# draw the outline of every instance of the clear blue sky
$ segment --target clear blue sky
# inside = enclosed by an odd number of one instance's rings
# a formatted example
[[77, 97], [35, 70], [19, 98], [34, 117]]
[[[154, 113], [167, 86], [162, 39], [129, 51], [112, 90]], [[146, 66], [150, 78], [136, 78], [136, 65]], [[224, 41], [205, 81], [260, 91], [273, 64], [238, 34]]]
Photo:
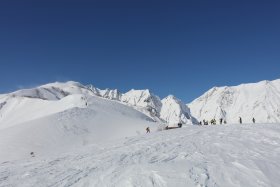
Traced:
[[270, 80], [280, 78], [280, 1], [258, 0], [250, 1], [204, 0], [183, 1], [123, 0], [95, 0], [89, 1], [75, 0], [36, 0], [32, 1], [24, 0], [8, 0], [0, 2], [0, 93], [51, 82], [73, 80], [86, 84], [91, 83], [100, 88], [117, 88], [122, 91], [126, 91], [132, 88], [139, 89], [148, 88], [161, 97], [172, 94], [187, 102], [199, 96], [213, 86], [234, 85], [249, 82], [255, 82], [266, 79]]

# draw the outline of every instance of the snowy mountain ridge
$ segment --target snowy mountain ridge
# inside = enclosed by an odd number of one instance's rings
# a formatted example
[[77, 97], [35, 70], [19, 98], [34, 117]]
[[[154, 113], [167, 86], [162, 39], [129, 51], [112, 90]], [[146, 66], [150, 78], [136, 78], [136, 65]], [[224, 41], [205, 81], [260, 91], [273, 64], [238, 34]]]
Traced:
[[[174, 96], [168, 96], [162, 100], [148, 89], [142, 90], [131, 90], [125, 93], [121, 93], [116, 89], [100, 89], [90, 85], [85, 86], [77, 82], [69, 81], [64, 83], [58, 82], [46, 84], [35, 88], [19, 90], [11, 93], [0, 95], [0, 123], [9, 123], [12, 125], [19, 122], [33, 119], [65, 110], [74, 107], [85, 105], [87, 98], [96, 96], [125, 104], [143, 113], [151, 118], [155, 121], [162, 123], [166, 123], [171, 126], [179, 123], [188, 124], [197, 123], [197, 121], [216, 119], [222, 118], [230, 123], [237, 123], [240, 116], [246, 124], [252, 121], [253, 116], [258, 122], [267, 123], [280, 122], [280, 79], [272, 81], [263, 81], [256, 83], [242, 84], [238, 86], [234, 86], [214, 87], [192, 102], [186, 105]], [[72, 95], [81, 95], [79, 101], [70, 102], [71, 99], [63, 99]], [[39, 115], [35, 116], [29, 106], [30, 105], [34, 106], [32, 108], [43, 112]], [[46, 101], [58, 101], [62, 100], [59, 108]], [[26, 111], [23, 117], [14, 117], [14, 114], [21, 113], [20, 111]], [[46, 111], [40, 107], [45, 107], [53, 105], [53, 109]], [[67, 103], [63, 104], [64, 100]]]
[[[177, 125], [177, 123], [190, 124], [192, 123], [193, 118], [190, 117], [189, 111], [186, 107], [179, 107], [179, 111], [175, 113], [170, 110], [166, 110], [167, 106], [163, 106], [162, 102], [159, 97], [150, 92], [148, 89], [144, 90], [135, 90], [133, 89], [125, 93], [121, 93], [116, 89], [113, 90], [109, 89], [102, 90], [91, 85], [85, 86], [77, 82], [69, 81], [65, 83], [57, 82], [51, 83], [37, 87], [36, 88], [19, 90], [12, 93], [7, 94], [3, 94], [0, 100], [0, 113], [2, 117], [0, 119], [0, 123], [5, 121], [5, 118], [10, 118], [13, 113], [17, 111], [17, 107], [24, 111], [24, 108], [22, 100], [35, 99], [39, 100], [52, 101], [62, 100], [67, 97], [73, 95], [83, 95], [81, 101], [84, 105], [88, 97], [96, 96], [111, 100], [117, 101], [132, 107], [148, 116], [154, 120], [163, 123], [167, 123], [171, 125]], [[184, 106], [184, 104], [179, 100], [175, 99], [173, 103], [178, 106], [178, 102], [181, 102], [179, 105]], [[25, 115], [26, 121], [29, 116], [33, 119], [32, 114]], [[165, 117], [171, 115], [172, 121], [168, 120], [170, 119]], [[9, 108], [10, 115], [6, 114], [8, 113], [7, 108]], [[53, 110], [58, 112], [62, 110], [53, 109]], [[165, 110], [161, 111], [162, 106]], [[165, 112], [170, 112], [170, 114], [166, 114]], [[65, 107], [65, 109], [69, 109], [69, 107]], [[13, 105], [10, 107], [7, 105]], [[41, 105], [37, 107], [39, 109]], [[50, 113], [46, 113], [47, 116]], [[41, 118], [43, 114], [39, 116]], [[5, 112], [3, 110], [6, 108]], [[181, 117], [176, 117], [178, 115]], [[21, 107], [19, 107], [19, 103]], [[25, 105], [27, 108], [29, 107]]]
[[262, 123], [271, 123], [280, 122], [280, 79], [272, 81], [263, 81], [256, 83], [241, 84], [241, 85], [229, 87], [228, 86], [222, 87], [215, 87], [211, 89], [195, 100], [188, 105], [191, 111], [191, 114], [200, 121], [205, 120], [218, 119], [222, 118], [230, 123], [237, 123], [240, 116], [245, 123], [251, 123], [253, 118]]

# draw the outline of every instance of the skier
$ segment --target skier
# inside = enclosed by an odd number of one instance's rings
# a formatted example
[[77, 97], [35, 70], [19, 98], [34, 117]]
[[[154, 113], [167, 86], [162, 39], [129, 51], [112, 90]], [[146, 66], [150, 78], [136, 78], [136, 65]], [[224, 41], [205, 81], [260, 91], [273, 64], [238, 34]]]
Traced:
[[224, 119], [220, 118], [220, 124], [222, 124], [223, 120]]
[[255, 118], [252, 119], [253, 123], [255, 123]]
[[146, 129], [146, 133], [150, 133], [150, 128], [148, 126]]
[[243, 118], [239, 117], [239, 123], [242, 124], [242, 119]]

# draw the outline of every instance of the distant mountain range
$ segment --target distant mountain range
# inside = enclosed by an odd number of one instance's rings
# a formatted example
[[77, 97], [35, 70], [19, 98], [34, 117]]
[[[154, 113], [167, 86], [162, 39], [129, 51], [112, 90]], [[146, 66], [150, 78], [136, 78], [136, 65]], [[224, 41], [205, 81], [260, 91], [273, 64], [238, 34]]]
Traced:
[[[177, 98], [173, 96], [168, 96], [162, 100], [148, 90], [131, 90], [126, 93], [120, 93], [117, 89], [112, 90], [108, 89], [102, 90], [90, 85], [85, 86], [77, 82], [70, 81], [65, 83], [56, 82], [40, 86], [35, 88], [19, 90], [15, 92], [0, 95], [0, 124], [5, 123], [5, 126], [10, 126], [14, 124], [47, 116], [59, 112], [70, 109], [72, 107], [84, 105], [86, 98], [93, 97], [99, 97], [119, 102], [139, 111], [143, 113], [155, 121], [162, 123], [166, 123], [170, 125], [177, 125], [177, 123], [190, 124], [197, 121], [191, 117], [189, 108]], [[83, 95], [84, 100], [69, 102], [69, 98], [73, 97], [78, 94]], [[52, 109], [46, 111], [45, 107], [51, 107]], [[23, 112], [25, 115], [16, 115]], [[56, 107], [57, 103], [60, 103], [58, 108]], [[32, 110], [35, 108], [36, 112]], [[53, 102], [58, 101], [60, 102]]]
[[[221, 118], [229, 123], [237, 123], [240, 116], [245, 123], [251, 123], [253, 117], [259, 122], [267, 123], [280, 122], [280, 79], [272, 81], [263, 81], [256, 83], [246, 84], [242, 84], [238, 86], [228, 87], [215, 87], [211, 89], [198, 98], [186, 105], [179, 99], [172, 95], [167, 96], [161, 100], [159, 97], [152, 93], [148, 89], [144, 90], [131, 90], [126, 93], [121, 93], [116, 89], [108, 89], [102, 90], [91, 85], [83, 85], [77, 82], [70, 81], [63, 83], [57, 82], [44, 85], [35, 88], [19, 90], [15, 92], [0, 95], [0, 124], [7, 126], [42, 117], [69, 109], [72, 107], [83, 105], [85, 100], [74, 103], [69, 102], [67, 98], [72, 95], [81, 94], [84, 98], [95, 97], [99, 97], [119, 102], [139, 111], [155, 121], [158, 122], [176, 126], [178, 123], [189, 124], [198, 123], [198, 121], [215, 119], [217, 120]], [[50, 102], [48, 105], [53, 109], [46, 112], [45, 105], [41, 106], [42, 103], [48, 103], [45, 101], [59, 101], [61, 104], [56, 108], [56, 102]], [[30, 100], [32, 100], [32, 107], [38, 111], [34, 114], [30, 107]], [[22, 110], [26, 113], [22, 116], [16, 115]]]

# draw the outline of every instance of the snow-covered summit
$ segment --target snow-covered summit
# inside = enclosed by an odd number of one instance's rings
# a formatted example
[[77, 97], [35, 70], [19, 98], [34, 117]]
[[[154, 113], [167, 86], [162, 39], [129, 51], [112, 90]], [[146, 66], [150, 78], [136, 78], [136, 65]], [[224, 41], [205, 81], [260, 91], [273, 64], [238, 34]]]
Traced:
[[69, 95], [78, 94], [95, 95], [88, 88], [77, 82], [71, 81], [69, 81], [64, 83], [60, 82], [51, 83], [40, 86], [35, 88], [25, 89], [19, 90], [8, 94], [5, 96], [14, 97], [21, 97], [34, 98], [46, 100], [59, 100]]
[[248, 123], [252, 122], [253, 117], [259, 122], [280, 122], [280, 79], [272, 81], [263, 81], [256, 83], [242, 84], [238, 86], [234, 86], [230, 87], [227, 86], [223, 87], [215, 87], [211, 89], [195, 100], [188, 105], [191, 110], [191, 114], [198, 119], [202, 121], [203, 119], [208, 120], [215, 118], [217, 119], [222, 118], [226, 120], [231, 123], [238, 123], [239, 116], [243, 118], [243, 122]]
[[122, 96], [122, 94], [116, 89], [108, 89], [108, 88], [104, 90], [99, 90], [100, 95], [101, 97], [113, 100], [117, 100], [120, 101]]
[[170, 95], [165, 98], [161, 100], [162, 106], [160, 114], [161, 119], [165, 120], [168, 123], [172, 125], [177, 125], [177, 123], [190, 124], [194, 122], [190, 114], [189, 108], [180, 100], [175, 97], [176, 96]]
[[157, 116], [158, 116], [161, 108], [162, 104], [159, 97], [150, 92], [151, 91], [147, 89], [143, 90], [135, 90], [133, 89], [122, 95], [121, 100], [122, 102], [130, 104], [130, 105], [135, 106], [145, 107], [150, 111], [152, 115]]

